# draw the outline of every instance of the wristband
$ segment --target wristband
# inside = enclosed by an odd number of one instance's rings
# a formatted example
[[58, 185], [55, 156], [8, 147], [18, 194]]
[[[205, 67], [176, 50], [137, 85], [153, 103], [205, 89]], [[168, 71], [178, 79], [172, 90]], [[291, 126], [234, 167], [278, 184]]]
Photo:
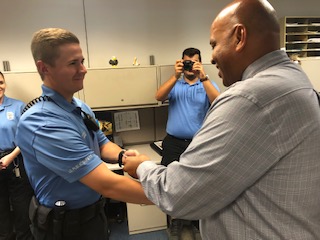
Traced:
[[124, 155], [124, 154], [126, 151], [127, 150], [124, 150], [120, 151], [120, 152], [118, 156], [118, 161], [119, 167], [122, 167], [123, 163], [122, 165], [122, 159]]

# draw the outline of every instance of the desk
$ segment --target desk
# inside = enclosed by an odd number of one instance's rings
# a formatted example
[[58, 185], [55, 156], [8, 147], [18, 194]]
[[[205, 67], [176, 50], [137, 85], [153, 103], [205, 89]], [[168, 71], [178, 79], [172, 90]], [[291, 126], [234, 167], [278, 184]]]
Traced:
[[[139, 233], [159, 230], [167, 228], [167, 219], [166, 214], [161, 211], [157, 206], [153, 205], [143, 205], [127, 203], [127, 213], [129, 234], [135, 234]], [[152, 161], [158, 164], [161, 162], [161, 156], [152, 149], [149, 144], [143, 144], [141, 145], [134, 145], [126, 146], [126, 149], [134, 149], [139, 151], [139, 153], [144, 154], [150, 157]], [[108, 164], [108, 167], [112, 170], [117, 170], [121, 169], [118, 164]]]

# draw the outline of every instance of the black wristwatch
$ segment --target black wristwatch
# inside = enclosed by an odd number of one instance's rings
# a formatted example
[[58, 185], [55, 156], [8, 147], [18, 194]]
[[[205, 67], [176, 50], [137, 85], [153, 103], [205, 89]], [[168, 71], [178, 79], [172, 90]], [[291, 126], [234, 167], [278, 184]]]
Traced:
[[123, 156], [126, 151], [127, 150], [124, 150], [120, 151], [120, 152], [118, 156], [118, 163], [121, 168], [123, 164], [122, 165], [122, 160]]

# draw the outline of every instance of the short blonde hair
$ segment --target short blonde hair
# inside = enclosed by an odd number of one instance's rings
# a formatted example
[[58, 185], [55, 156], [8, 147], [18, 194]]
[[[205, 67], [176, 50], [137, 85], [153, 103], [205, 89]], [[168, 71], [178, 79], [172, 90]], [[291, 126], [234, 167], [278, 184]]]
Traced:
[[70, 43], [75, 43], [80, 44], [79, 40], [74, 34], [67, 30], [59, 28], [46, 28], [38, 31], [34, 33], [31, 44], [31, 49], [34, 60], [36, 62], [40, 60], [54, 67], [55, 60], [59, 57], [59, 46]]

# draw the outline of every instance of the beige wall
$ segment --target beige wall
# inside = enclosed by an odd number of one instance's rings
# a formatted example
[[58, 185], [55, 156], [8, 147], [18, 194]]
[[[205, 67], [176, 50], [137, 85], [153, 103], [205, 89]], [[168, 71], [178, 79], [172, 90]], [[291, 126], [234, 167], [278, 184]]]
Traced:
[[[209, 30], [212, 20], [223, 6], [227, 4], [230, 0], [202, 0], [198, 1], [190, 0], [158, 0], [154, 1], [144, 0], [125, 1], [121, 0], [74, 0], [70, 1], [60, 0], [35, 0], [31, 1], [13, 0], [2, 0], [0, 19], [1, 24], [0, 57], [0, 70], [3, 70], [2, 61], [6, 60], [10, 61], [12, 71], [26, 71], [35, 70], [30, 51], [30, 42], [33, 32], [44, 27], [61, 27], [69, 29], [77, 35], [80, 39], [86, 61], [86, 65], [91, 68], [102, 67], [109, 67], [108, 61], [114, 55], [118, 57], [120, 66], [131, 66], [135, 56], [142, 65], [149, 65], [149, 55], [154, 55], [156, 64], [160, 65], [173, 64], [176, 59], [180, 57], [184, 48], [192, 46], [199, 48], [202, 52], [204, 64], [210, 62], [211, 47], [209, 45]], [[319, 14], [320, 0], [270, 0], [278, 12], [279, 17], [287, 15], [296, 15], [311, 16]]]

